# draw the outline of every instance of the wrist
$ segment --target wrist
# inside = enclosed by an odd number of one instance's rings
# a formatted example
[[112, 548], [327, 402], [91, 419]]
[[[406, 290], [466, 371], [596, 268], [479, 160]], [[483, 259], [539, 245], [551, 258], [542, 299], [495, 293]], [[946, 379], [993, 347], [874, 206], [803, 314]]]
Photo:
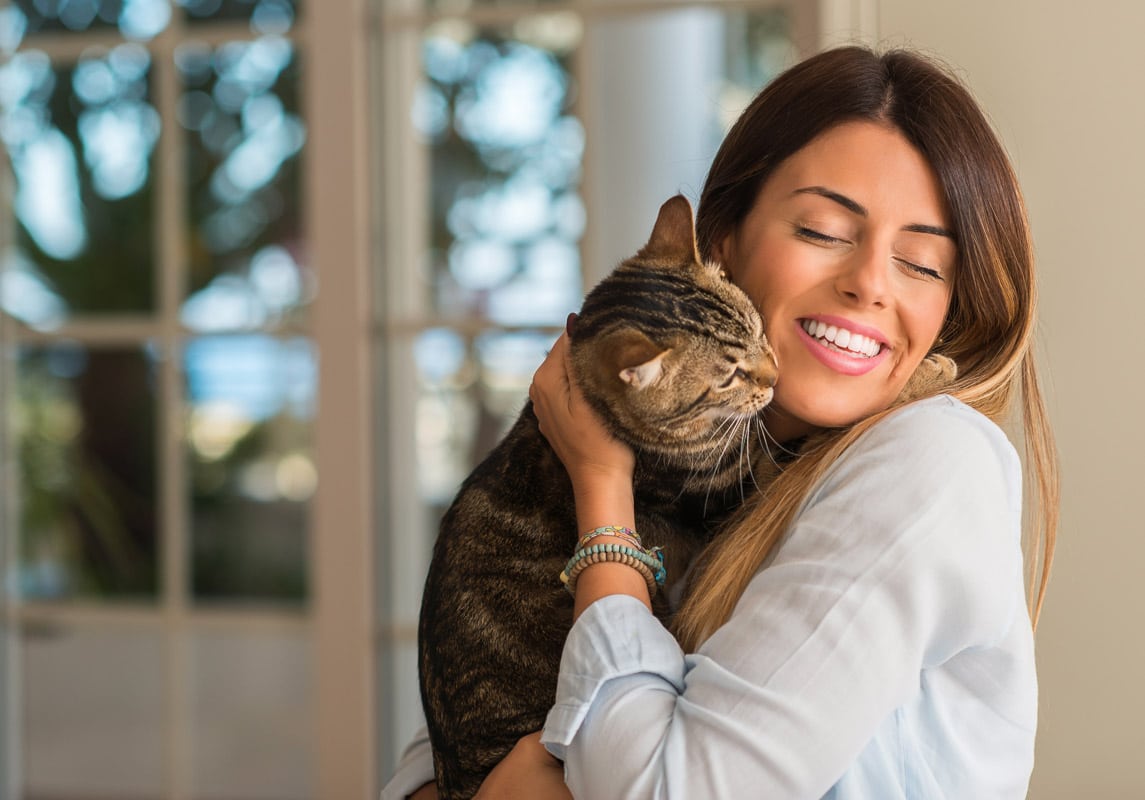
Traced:
[[634, 497], [630, 481], [616, 480], [598, 480], [574, 486], [574, 497], [577, 515], [578, 529], [582, 534], [588, 531], [605, 526], [617, 526], [635, 528]]
[[634, 464], [624, 463], [602, 461], [585, 461], [570, 468], [566, 467], [574, 488], [579, 491], [605, 490], [610, 487], [625, 486], [630, 489], [633, 479]]
[[639, 572], [624, 564], [608, 562], [594, 564], [582, 572], [577, 581], [574, 603], [574, 619], [578, 618], [588, 606], [602, 597], [621, 594], [636, 598], [651, 610], [651, 596], [645, 580]]
[[633, 478], [633, 466], [626, 464], [585, 463], [576, 468], [567, 470], [575, 492], [607, 491], [612, 488], [619, 487], [627, 487], [630, 492]]

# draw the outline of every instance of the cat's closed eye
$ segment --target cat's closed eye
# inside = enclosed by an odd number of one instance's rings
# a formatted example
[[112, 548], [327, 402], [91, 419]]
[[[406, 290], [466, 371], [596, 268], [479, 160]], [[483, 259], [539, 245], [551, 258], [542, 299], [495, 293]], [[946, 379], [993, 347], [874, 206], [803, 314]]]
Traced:
[[748, 376], [747, 372], [741, 368], [737, 367], [718, 388], [722, 389], [729, 388], [738, 380], [747, 380]]

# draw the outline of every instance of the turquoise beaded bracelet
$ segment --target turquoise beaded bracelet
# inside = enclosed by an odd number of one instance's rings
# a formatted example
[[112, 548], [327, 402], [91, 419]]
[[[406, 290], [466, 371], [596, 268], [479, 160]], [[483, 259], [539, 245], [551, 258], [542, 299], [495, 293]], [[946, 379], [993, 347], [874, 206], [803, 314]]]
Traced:
[[652, 572], [648, 565], [633, 555], [617, 551], [607, 551], [589, 555], [579, 559], [569, 572], [562, 571], [560, 577], [568, 592], [575, 595], [575, 589], [580, 573], [593, 564], [602, 563], [616, 563], [633, 569], [641, 575], [645, 582], [649, 595], [654, 596], [658, 588]]
[[570, 572], [577, 563], [586, 558], [607, 553], [618, 553], [631, 556], [646, 565], [652, 571], [658, 585], [662, 585], [666, 577], [666, 570], [664, 564], [664, 556], [661, 548], [639, 549], [620, 544], [608, 543], [592, 545], [578, 550], [570, 559], [565, 568], [565, 573]]
[[631, 559], [647, 568], [656, 586], [662, 586], [666, 579], [666, 569], [664, 563], [664, 555], [661, 548], [639, 549], [620, 544], [609, 543], [593, 545], [579, 549], [570, 559], [560, 577], [568, 585], [571, 578], [590, 564], [605, 561], [622, 561], [624, 556]]

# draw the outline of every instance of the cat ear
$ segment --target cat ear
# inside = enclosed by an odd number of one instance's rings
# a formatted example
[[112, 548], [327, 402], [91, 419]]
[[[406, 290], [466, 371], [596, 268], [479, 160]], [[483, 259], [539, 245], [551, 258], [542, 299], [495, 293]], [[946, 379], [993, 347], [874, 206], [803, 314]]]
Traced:
[[639, 251], [638, 258], [661, 258], [676, 261], [699, 261], [691, 205], [683, 195], [676, 195], [662, 205], [655, 225], [648, 243]]
[[663, 360], [669, 351], [665, 350], [650, 359], [639, 364], [622, 369], [619, 375], [621, 380], [637, 389], [643, 389], [659, 380], [663, 372]]
[[641, 332], [633, 329], [620, 329], [607, 336], [601, 343], [601, 352], [607, 354], [599, 363], [599, 376], [606, 386], [611, 384], [618, 377], [621, 382], [638, 390], [646, 388], [660, 379], [663, 373], [663, 359], [671, 350], [659, 346]]

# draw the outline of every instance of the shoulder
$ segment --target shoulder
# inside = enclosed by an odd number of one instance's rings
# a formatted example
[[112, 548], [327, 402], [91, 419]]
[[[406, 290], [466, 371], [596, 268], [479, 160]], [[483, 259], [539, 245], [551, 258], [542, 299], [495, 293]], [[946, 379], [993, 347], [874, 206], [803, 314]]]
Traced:
[[1022, 476], [1018, 455], [1001, 429], [983, 415], [951, 397], [941, 396], [917, 402], [891, 413], [870, 428], [832, 463], [809, 493], [795, 520], [821, 529], [862, 530], [867, 543], [876, 549], [906, 547], [937, 557], [948, 551], [962, 557], [1013, 560], [1020, 547]]
[[1022, 600], [1021, 507], [1021, 469], [1017, 454], [1002, 430], [988, 418], [951, 397], [941, 396], [919, 401], [888, 415], [870, 428], [827, 469], [794, 519], [786, 557], [807, 559], [810, 549], [854, 565], [857, 586], [880, 587], [881, 596], [892, 598], [914, 597], [917, 610], [928, 610], [917, 619], [919, 640], [926, 640], [927, 663], [936, 663], [967, 643], [995, 642], [1008, 628]]
[[828, 470], [824, 477], [824, 484], [857, 470], [879, 482], [894, 481], [899, 489], [915, 484], [930, 490], [974, 489], [986, 484], [1006, 490], [1012, 502], [1020, 502], [1021, 466], [1017, 453], [1002, 429], [987, 417], [953, 397], [941, 395], [910, 404], [890, 414], [866, 431]]
[[1017, 454], [1002, 429], [987, 417], [964, 403], [948, 395], [940, 395], [909, 404], [895, 411], [875, 425], [856, 443], [856, 447], [872, 446], [884, 441], [892, 441], [906, 452], [916, 451], [932, 452], [935, 444], [946, 445], [959, 452], [980, 450], [991, 452], [1004, 459], [1017, 459]]

